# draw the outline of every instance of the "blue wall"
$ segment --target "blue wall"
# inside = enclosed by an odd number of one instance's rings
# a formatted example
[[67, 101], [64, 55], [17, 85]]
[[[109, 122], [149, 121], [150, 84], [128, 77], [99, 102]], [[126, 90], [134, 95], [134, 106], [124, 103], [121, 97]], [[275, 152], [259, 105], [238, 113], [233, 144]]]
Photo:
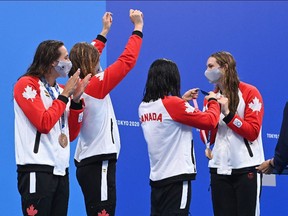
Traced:
[[[153, 60], [164, 57], [171, 59], [178, 64], [181, 74], [182, 93], [195, 86], [211, 91], [212, 87], [206, 80], [204, 74], [207, 57], [213, 52], [221, 50], [231, 51], [236, 60], [240, 79], [258, 87], [264, 99], [265, 112], [262, 132], [266, 158], [272, 157], [277, 138], [280, 127], [283, 107], [287, 99], [285, 95], [287, 78], [286, 66], [288, 45], [288, 2], [256, 1], [252, 2], [246, 1], [146, 1], [76, 1], [32, 2], [0, 2], [0, 28], [2, 77], [0, 81], [2, 99], [1, 118], [2, 128], [0, 132], [1, 141], [0, 162], [2, 169], [0, 176], [0, 215], [21, 215], [20, 200], [17, 189], [16, 171], [14, 152], [14, 119], [12, 93], [13, 84], [26, 69], [31, 62], [37, 45], [42, 41], [48, 39], [58, 39], [64, 41], [68, 51], [75, 42], [92, 40], [102, 28], [101, 17], [106, 10], [113, 12], [113, 24], [109, 34], [106, 51], [102, 56], [101, 62], [103, 66], [110, 64], [120, 55], [133, 28], [128, 16], [130, 8], [142, 9], [145, 18], [143, 47], [137, 65], [131, 72], [111, 93], [120, 131], [122, 146], [117, 168], [117, 216], [127, 215], [144, 216], [149, 215], [150, 201], [149, 172], [149, 164], [146, 145], [139, 124], [137, 110], [142, 97], [148, 69]], [[209, 177], [206, 159], [204, 155], [204, 146], [199, 139], [199, 132], [194, 130], [198, 171], [197, 179], [193, 182], [191, 212], [192, 216], [213, 215], [209, 189]], [[261, 201], [261, 215], [266, 216], [274, 215], [281, 216], [287, 212], [286, 197], [288, 190], [287, 176], [276, 176], [276, 187], [263, 187]], [[73, 142], [71, 150], [70, 185], [71, 190], [69, 208], [69, 216], [80, 216], [85, 215], [82, 195], [75, 177], [75, 169], [72, 161], [75, 144]], [[203, 98], [200, 94], [198, 102], [201, 107]], [[65, 83], [65, 79], [59, 81]]]

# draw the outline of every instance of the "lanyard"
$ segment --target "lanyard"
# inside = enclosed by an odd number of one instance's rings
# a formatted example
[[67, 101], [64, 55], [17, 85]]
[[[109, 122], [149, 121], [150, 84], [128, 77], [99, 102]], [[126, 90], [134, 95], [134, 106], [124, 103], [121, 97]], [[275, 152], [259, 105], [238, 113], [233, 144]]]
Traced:
[[[54, 93], [51, 87], [47, 81], [44, 77], [41, 77], [41, 81], [43, 82], [46, 89], [53, 100], [57, 99], [56, 98], [54, 95]], [[62, 115], [61, 114], [61, 119], [59, 121], [61, 131], [63, 131], [63, 130], [65, 126], [65, 124], [64, 111]], [[57, 90], [58, 95], [60, 95], [60, 92], [58, 84], [56, 82], [55, 87], [56, 92]]]

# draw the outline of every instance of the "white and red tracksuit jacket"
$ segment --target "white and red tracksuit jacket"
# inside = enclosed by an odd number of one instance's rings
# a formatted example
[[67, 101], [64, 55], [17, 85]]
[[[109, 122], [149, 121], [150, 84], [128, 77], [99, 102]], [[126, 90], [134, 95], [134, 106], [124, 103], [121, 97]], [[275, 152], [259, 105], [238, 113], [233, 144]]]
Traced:
[[237, 109], [237, 113], [229, 113], [226, 117], [222, 114], [221, 114], [217, 129], [211, 131], [211, 137], [210, 142], [214, 144], [212, 152], [213, 157], [209, 162], [209, 168], [216, 168], [218, 174], [231, 175], [233, 169], [239, 169], [256, 166], [260, 164], [264, 161], [264, 155], [261, 136], [263, 113], [264, 115], [264, 109], [262, 97], [257, 88], [244, 82], [240, 82], [238, 94], [239, 96], [239, 103]]
[[[43, 171], [50, 172], [56, 175], [64, 176], [69, 166], [70, 150], [69, 142], [65, 148], [61, 147], [58, 141], [58, 138], [62, 130], [59, 121], [64, 111], [65, 125], [63, 130], [66, 135], [71, 141], [76, 138], [80, 130], [83, 108], [82, 110], [82, 105], [71, 102], [65, 97], [61, 95], [59, 96], [54, 87], [51, 87], [55, 97], [58, 99], [53, 100], [40, 79], [36, 77], [24, 76], [17, 81], [14, 88], [14, 101], [15, 123], [15, 145], [16, 161], [18, 168], [18, 172], [25, 171]], [[63, 90], [60, 85], [59, 87], [60, 94]], [[37, 141], [37, 131], [40, 136]], [[69, 127], [69, 125], [73, 125], [73, 127]]]
[[[103, 72], [101, 72], [92, 77], [83, 95], [85, 103], [85, 107], [83, 115], [83, 122], [78, 141], [74, 158], [76, 166], [81, 166], [98, 161], [117, 159], [120, 149], [120, 140], [118, 128], [111, 100], [109, 94], [112, 89], [122, 80], [135, 65], [139, 55], [142, 42], [142, 32], [138, 31], [134, 31], [130, 37], [123, 52], [118, 59]], [[99, 51], [101, 53], [105, 45], [103, 39], [107, 40], [102, 37], [102, 42], [98, 35], [97, 39], [92, 43]]]
[[215, 128], [219, 120], [220, 110], [218, 102], [215, 100], [211, 100], [207, 103], [209, 109], [205, 112], [200, 111], [191, 106], [187, 101], [175, 96], [165, 96], [164, 99], [159, 99], [153, 102], [142, 102], [139, 107], [139, 116], [144, 136], [148, 146], [149, 157], [150, 161], [150, 184], [153, 186], [161, 186], [176, 181], [190, 180], [195, 179], [196, 172], [196, 168], [192, 132], [192, 127], [203, 129], [210, 129]]

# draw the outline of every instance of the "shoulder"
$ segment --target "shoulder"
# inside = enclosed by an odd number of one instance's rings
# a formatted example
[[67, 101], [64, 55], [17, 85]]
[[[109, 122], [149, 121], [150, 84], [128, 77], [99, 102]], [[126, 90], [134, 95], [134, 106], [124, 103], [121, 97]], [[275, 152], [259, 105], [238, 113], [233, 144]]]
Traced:
[[240, 82], [239, 86], [239, 90], [244, 94], [260, 94], [259, 90], [255, 86], [244, 82]]
[[184, 110], [188, 107], [190, 107], [189, 103], [181, 98], [176, 96], [165, 96], [163, 100], [162, 98], [162, 102], [165, 108], [168, 110], [175, 112], [177, 112], [184, 109]]
[[258, 92], [258, 90], [254, 85], [243, 82], [240, 82], [239, 87], [240, 90], [257, 90]]
[[20, 87], [23, 86], [31, 85], [33, 86], [38, 84], [39, 82], [39, 78], [31, 76], [24, 76], [20, 78], [16, 83], [14, 88]]
[[186, 101], [181, 98], [176, 96], [166, 96], [162, 99], [163, 103], [170, 103], [168, 104], [173, 103], [171, 104], [176, 103], [182, 103]]

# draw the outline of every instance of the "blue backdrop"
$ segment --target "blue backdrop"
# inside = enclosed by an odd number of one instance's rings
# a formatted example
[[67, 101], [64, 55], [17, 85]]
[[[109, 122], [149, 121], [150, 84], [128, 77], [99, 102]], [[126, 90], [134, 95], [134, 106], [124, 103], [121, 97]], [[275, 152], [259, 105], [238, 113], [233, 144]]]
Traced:
[[[256, 85], [263, 95], [265, 111], [262, 132], [266, 158], [272, 157], [281, 123], [283, 109], [287, 98], [284, 93], [287, 79], [286, 67], [288, 44], [288, 2], [258, 1], [151, 1], [54, 1], [4, 2], [0, 1], [1, 50], [0, 55], [2, 70], [1, 86], [0, 93], [2, 97], [1, 119], [2, 127], [0, 132], [2, 143], [0, 153], [1, 174], [0, 183], [0, 215], [21, 216], [20, 199], [17, 189], [16, 169], [14, 153], [14, 121], [12, 89], [17, 78], [24, 73], [31, 62], [37, 45], [42, 41], [48, 39], [56, 39], [64, 41], [68, 51], [77, 41], [91, 41], [100, 31], [102, 27], [101, 19], [105, 11], [111, 11], [113, 15], [113, 24], [108, 37], [107, 47], [101, 58], [102, 66], [113, 63], [121, 53], [133, 28], [128, 16], [130, 8], [143, 10], [145, 21], [143, 46], [136, 66], [131, 72], [111, 93], [121, 136], [122, 146], [117, 168], [117, 216], [127, 215], [144, 216], [149, 215], [150, 205], [149, 166], [147, 151], [137, 114], [138, 106], [141, 100], [149, 66], [157, 58], [169, 58], [177, 63], [181, 74], [181, 85], [182, 93], [193, 87], [199, 87], [209, 91], [214, 87], [209, 84], [204, 76], [208, 56], [215, 51], [225, 50], [231, 52], [235, 57], [240, 80]], [[206, 159], [204, 155], [204, 146], [200, 141], [198, 131], [193, 130], [196, 146], [196, 155], [198, 172], [197, 177], [192, 186], [191, 214], [194, 216], [213, 215], [209, 187], [209, 176]], [[287, 176], [276, 176], [276, 186], [263, 186], [261, 200], [261, 215], [266, 216], [274, 215], [281, 216], [287, 215], [286, 195], [288, 191]], [[82, 194], [75, 177], [75, 168], [72, 162], [75, 146], [75, 141], [71, 146], [70, 189], [69, 216], [84, 216], [85, 212]], [[203, 98], [200, 94], [198, 102], [201, 107]], [[65, 83], [63, 78], [60, 82]]]

